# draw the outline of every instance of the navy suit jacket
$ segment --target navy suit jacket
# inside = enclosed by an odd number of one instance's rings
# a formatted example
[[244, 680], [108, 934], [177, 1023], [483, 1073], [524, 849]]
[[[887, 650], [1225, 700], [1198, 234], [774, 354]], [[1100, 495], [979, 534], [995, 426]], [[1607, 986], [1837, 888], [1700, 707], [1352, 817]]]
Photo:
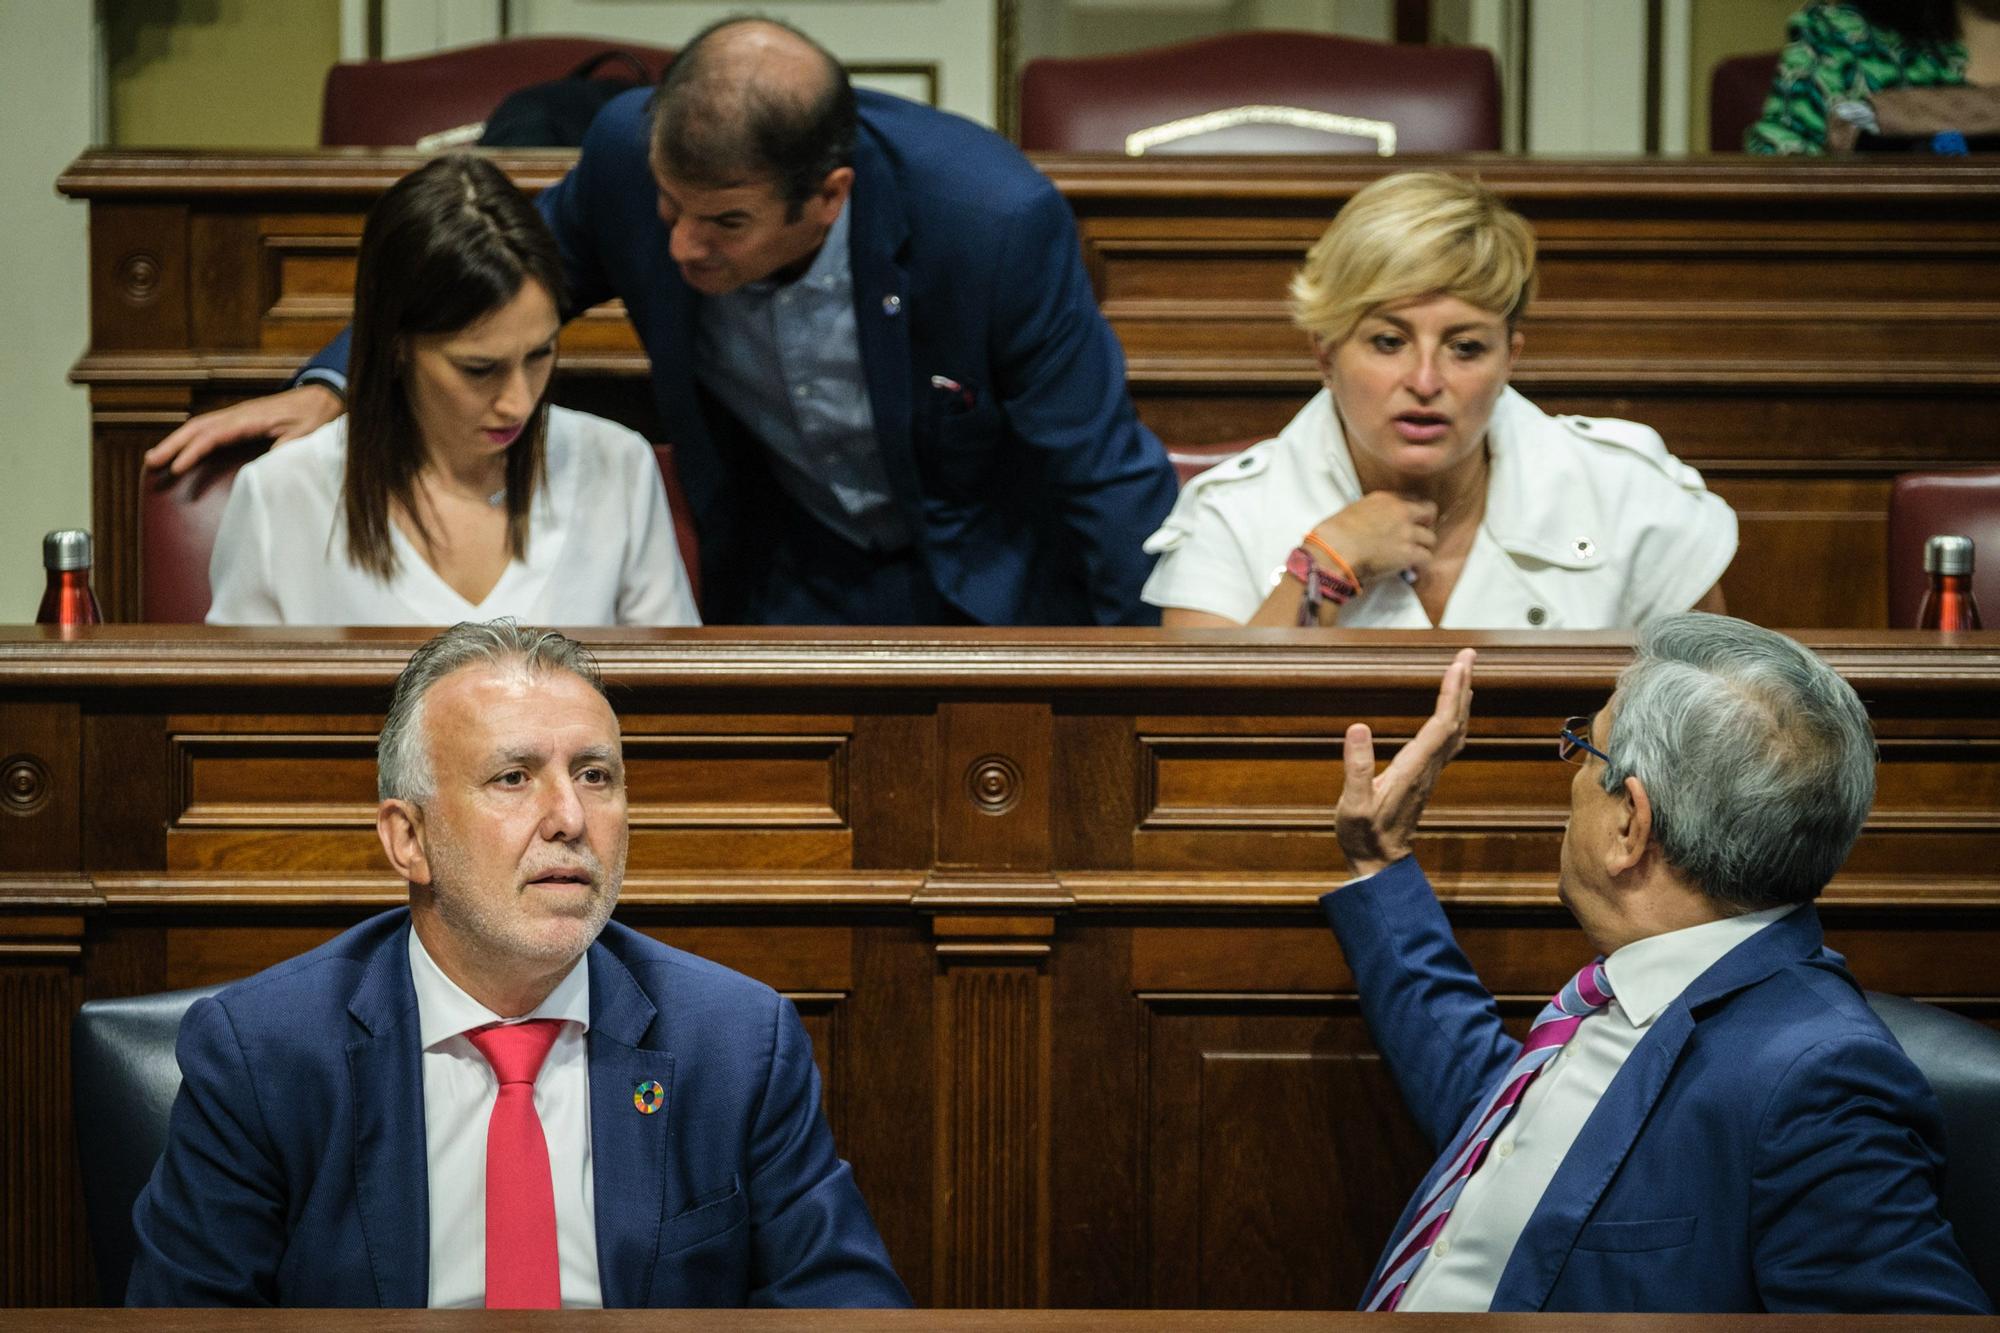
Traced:
[[[1084, 269], [1072, 215], [1054, 185], [1002, 138], [970, 121], [882, 93], [860, 89], [849, 234], [858, 341], [888, 481], [938, 593], [973, 622], [989, 624], [1157, 624], [1158, 613], [1138, 596], [1153, 561], [1141, 547], [1174, 502], [1178, 484], [1162, 444], [1139, 423], [1127, 393], [1122, 348], [1102, 317]], [[656, 401], [700, 535], [705, 620], [715, 624], [754, 619], [757, 563], [776, 535], [763, 447], [694, 381], [693, 347], [702, 297], [686, 285], [672, 259], [649, 165], [649, 92], [636, 89], [610, 102], [590, 127], [574, 170], [537, 200], [563, 251], [570, 314], [619, 296], [651, 360]], [[345, 336], [312, 364], [344, 369]], [[971, 397], [933, 386], [933, 375], [957, 382]]]
[[[428, 1181], [417, 1003], [408, 960], [408, 909], [368, 919], [329, 943], [198, 1002], [184, 1020], [176, 1052], [185, 1080], [171, 1114], [166, 1152], [133, 1211], [138, 1249], [126, 1300], [133, 1305], [425, 1306], [428, 1298]], [[598, 1264], [605, 1306], [900, 1306], [909, 1302], [819, 1110], [819, 1082], [809, 1042], [790, 1003], [764, 985], [612, 923], [590, 948], [589, 1098]], [[664, 1087], [664, 1105], [648, 1116], [634, 1109], [634, 1087], [652, 1079]]]
[[[1986, 1313], [1991, 1309], [1938, 1209], [1942, 1116], [1926, 1081], [1870, 1010], [1838, 957], [1825, 949], [1816, 912], [1809, 904], [1765, 928], [1715, 963], [1657, 1017], [1590, 1115], [1516, 1245], [1490, 1304], [1494, 1311]], [[1321, 899], [1356, 980], [1365, 1019], [1414, 1116], [1441, 1157], [1415, 1193], [1421, 1195], [1467, 1133], [1472, 1112], [1510, 1067], [1521, 1044], [1504, 1032], [1493, 998], [1475, 976], [1421, 870], [1408, 858]], [[1408, 1208], [1387, 1240], [1391, 1246], [1412, 1220]]]

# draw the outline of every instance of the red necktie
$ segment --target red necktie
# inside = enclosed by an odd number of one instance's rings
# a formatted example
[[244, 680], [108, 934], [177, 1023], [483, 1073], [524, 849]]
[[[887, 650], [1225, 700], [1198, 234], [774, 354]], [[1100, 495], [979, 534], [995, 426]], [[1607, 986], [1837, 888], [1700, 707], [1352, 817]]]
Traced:
[[494, 1069], [500, 1085], [488, 1127], [486, 1159], [486, 1308], [561, 1308], [556, 1219], [548, 1148], [533, 1096], [535, 1079], [562, 1025], [562, 1020], [543, 1019], [481, 1028], [465, 1034]]

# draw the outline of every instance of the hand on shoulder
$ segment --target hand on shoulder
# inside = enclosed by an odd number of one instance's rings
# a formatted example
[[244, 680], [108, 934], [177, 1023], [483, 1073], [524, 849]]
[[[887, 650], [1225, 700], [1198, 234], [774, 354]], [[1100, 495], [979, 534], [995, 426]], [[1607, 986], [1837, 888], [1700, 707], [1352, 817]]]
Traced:
[[173, 475], [183, 474], [218, 449], [250, 440], [269, 438], [279, 445], [308, 434], [340, 416], [344, 408], [339, 396], [322, 384], [309, 383], [272, 395], [248, 400], [191, 418], [145, 453], [144, 462], [148, 468], [166, 466]]

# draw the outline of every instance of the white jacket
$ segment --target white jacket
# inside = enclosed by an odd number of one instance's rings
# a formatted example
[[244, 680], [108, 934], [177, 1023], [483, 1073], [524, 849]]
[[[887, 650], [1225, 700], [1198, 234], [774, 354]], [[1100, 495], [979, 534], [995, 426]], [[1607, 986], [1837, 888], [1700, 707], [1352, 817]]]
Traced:
[[[1700, 474], [1671, 455], [1655, 430], [1612, 418], [1550, 417], [1509, 387], [1497, 402], [1488, 428], [1489, 476], [1484, 516], [1438, 627], [1470, 629], [1598, 629], [1631, 627], [1657, 615], [1689, 609], [1719, 579], [1737, 549], [1737, 519], [1727, 503], [1705, 489]], [[1194, 477], [1145, 549], [1161, 556], [1141, 595], [1153, 605], [1203, 611], [1246, 623], [1280, 580], [1286, 558], [1311, 528], [1363, 497], [1329, 393], [1323, 388], [1278, 435]], [[1414, 590], [1399, 579], [1383, 577], [1341, 611], [1340, 625], [1355, 628], [1432, 628]]]

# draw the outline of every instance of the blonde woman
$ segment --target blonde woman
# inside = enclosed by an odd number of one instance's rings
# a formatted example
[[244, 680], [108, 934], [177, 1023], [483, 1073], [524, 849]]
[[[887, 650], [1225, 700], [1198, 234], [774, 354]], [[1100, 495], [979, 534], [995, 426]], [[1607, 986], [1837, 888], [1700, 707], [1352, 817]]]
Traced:
[[1719, 581], [1737, 547], [1734, 513], [1649, 428], [1629, 421], [1548, 416], [1507, 385], [1524, 343], [1518, 325], [1534, 285], [1534, 238], [1527, 222], [1478, 183], [1436, 171], [1391, 175], [1359, 191], [1313, 247], [1291, 286], [1295, 320], [1308, 335], [1325, 386], [1279, 435], [1193, 479], [1146, 548], [1161, 556], [1143, 594], [1170, 627], [1329, 625], [1368, 628], [1617, 628], [1685, 609], [1724, 610]]

